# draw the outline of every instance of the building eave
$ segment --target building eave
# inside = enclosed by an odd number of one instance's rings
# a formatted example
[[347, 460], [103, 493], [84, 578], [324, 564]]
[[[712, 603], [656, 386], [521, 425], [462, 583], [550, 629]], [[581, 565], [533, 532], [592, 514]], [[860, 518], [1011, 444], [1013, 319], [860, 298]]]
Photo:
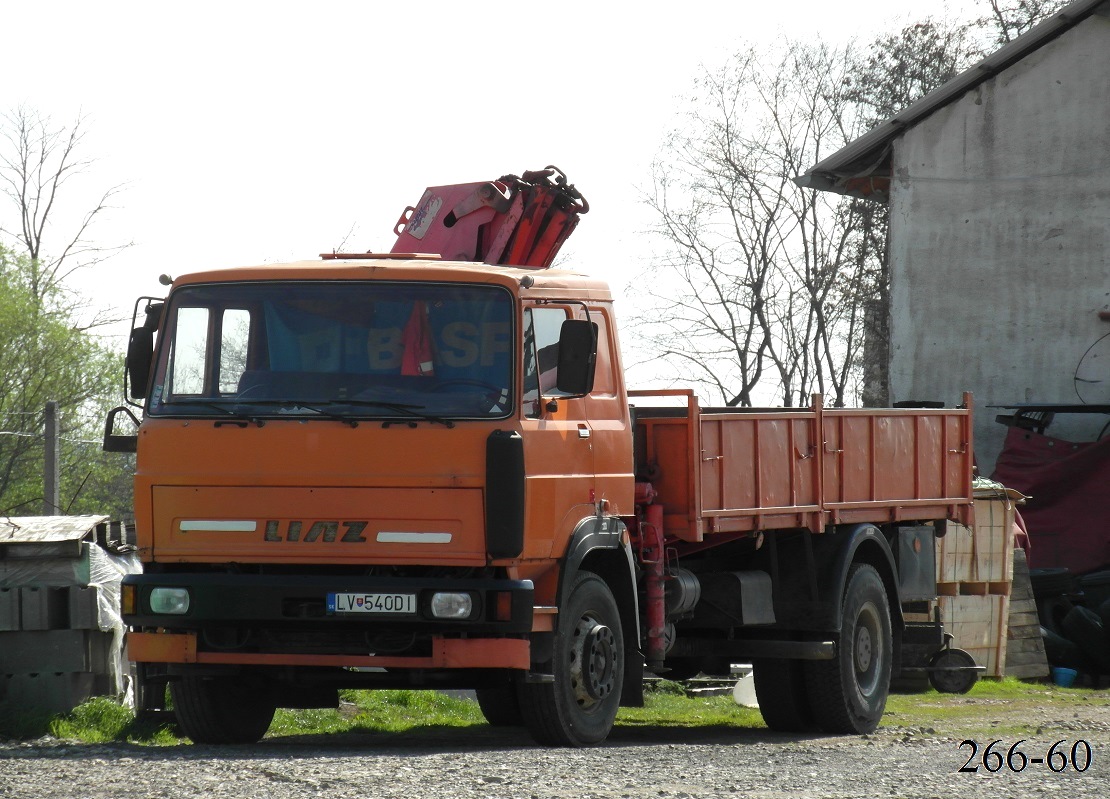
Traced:
[[969, 91], [1023, 59], [1093, 14], [1110, 15], [1110, 0], [1077, 0], [936, 89], [815, 165], [793, 181], [801, 187], [827, 191], [884, 202], [888, 199], [892, 145], [899, 136], [937, 111], [962, 97]]

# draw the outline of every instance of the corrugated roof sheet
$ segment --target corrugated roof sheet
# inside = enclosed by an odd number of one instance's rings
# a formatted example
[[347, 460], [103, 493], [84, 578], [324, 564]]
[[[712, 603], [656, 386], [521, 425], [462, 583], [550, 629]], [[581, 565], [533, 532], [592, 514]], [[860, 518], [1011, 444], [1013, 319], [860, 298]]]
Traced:
[[94, 540], [97, 525], [108, 523], [109, 517], [94, 515], [76, 516], [1, 517], [0, 518], [0, 545], [19, 543], [54, 543], [68, 541]]

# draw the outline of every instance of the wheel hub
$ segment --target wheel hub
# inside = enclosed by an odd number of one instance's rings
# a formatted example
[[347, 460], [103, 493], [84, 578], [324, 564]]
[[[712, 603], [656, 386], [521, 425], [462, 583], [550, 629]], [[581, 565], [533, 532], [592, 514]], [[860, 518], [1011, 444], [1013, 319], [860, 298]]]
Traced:
[[873, 654], [872, 647], [872, 639], [869, 629], [865, 626], [861, 625], [857, 630], [855, 650], [856, 671], [864, 674], [870, 667]]
[[609, 627], [589, 618], [582, 618], [576, 627], [571, 663], [571, 681], [578, 704], [585, 707], [594, 705], [613, 693], [616, 681], [616, 667], [619, 651], [615, 636]]
[[856, 619], [853, 637], [853, 649], [852, 656], [855, 672], [856, 689], [865, 697], [870, 697], [880, 690], [879, 681], [883, 666], [881, 649], [883, 642], [878, 610], [874, 603], [868, 602], [862, 606]]

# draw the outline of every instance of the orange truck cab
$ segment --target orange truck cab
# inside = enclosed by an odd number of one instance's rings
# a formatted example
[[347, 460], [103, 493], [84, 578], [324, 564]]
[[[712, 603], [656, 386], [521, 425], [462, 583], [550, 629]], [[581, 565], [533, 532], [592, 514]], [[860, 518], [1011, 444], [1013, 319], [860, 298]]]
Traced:
[[[322, 260], [198, 272], [176, 278], [166, 299], [146, 298], [127, 353], [129, 393], [142, 412], [114, 409], [107, 422], [105, 448], [136, 451], [135, 520], [144, 572], [125, 578], [122, 598], [129, 658], [137, 664], [148, 708], [158, 707], [169, 686], [180, 727], [198, 743], [257, 741], [278, 708], [336, 706], [339, 688], [472, 687], [491, 724], [523, 724], [540, 743], [579, 746], [605, 740], [620, 704], [641, 704], [644, 669], [673, 676], [753, 661], [763, 715], [776, 729], [873, 730], [911, 632], [900, 608], [935, 598], [931, 548], [949, 518], [967, 521], [970, 504], [970, 409], [861, 411], [700, 409], [691, 392], [641, 392], [630, 401], [623, 377], [611, 293], [597, 278], [549, 268], [549, 251], [528, 267], [411, 254], [327, 256]], [[440, 197], [432, 188], [399, 224], [406, 236], [430, 234], [454, 211], [535, 222], [509, 183]], [[505, 252], [526, 250], [503, 230], [484, 237]], [[123, 414], [139, 425], [134, 436], [115, 432]]]

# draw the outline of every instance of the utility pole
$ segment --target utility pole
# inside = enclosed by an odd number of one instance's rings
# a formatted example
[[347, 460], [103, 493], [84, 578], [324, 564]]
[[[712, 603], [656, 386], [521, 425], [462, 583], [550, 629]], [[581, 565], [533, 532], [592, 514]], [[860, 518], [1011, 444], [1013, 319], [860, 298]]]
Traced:
[[60, 454], [58, 428], [58, 403], [54, 401], [48, 401], [45, 406], [45, 425], [44, 440], [45, 446], [44, 469], [44, 492], [43, 515], [48, 516], [60, 514]]

